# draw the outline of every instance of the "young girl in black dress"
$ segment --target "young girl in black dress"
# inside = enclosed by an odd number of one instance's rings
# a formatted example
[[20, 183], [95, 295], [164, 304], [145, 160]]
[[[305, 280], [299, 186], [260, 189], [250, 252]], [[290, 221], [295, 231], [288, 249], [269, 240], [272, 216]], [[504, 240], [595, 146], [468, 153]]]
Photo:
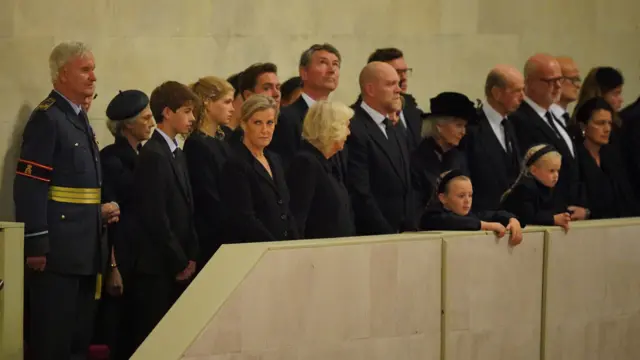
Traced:
[[511, 231], [510, 243], [517, 246], [522, 240], [522, 231], [520, 223], [513, 214], [503, 210], [493, 211], [487, 211], [475, 214], [470, 212], [472, 201], [473, 191], [470, 179], [460, 170], [452, 170], [442, 174], [439, 180], [435, 194], [421, 218], [420, 225], [421, 230], [468, 230], [473, 231], [481, 230], [494, 231], [498, 237], [502, 238], [507, 231]]
[[551, 145], [544, 144], [534, 146], [527, 151], [524, 160], [525, 166], [512, 188], [503, 195], [501, 209], [511, 212], [526, 224], [539, 225], [556, 225], [568, 230], [571, 222], [571, 216], [567, 208], [567, 204], [556, 204], [553, 199], [552, 192], [558, 181], [562, 158], [560, 153]]

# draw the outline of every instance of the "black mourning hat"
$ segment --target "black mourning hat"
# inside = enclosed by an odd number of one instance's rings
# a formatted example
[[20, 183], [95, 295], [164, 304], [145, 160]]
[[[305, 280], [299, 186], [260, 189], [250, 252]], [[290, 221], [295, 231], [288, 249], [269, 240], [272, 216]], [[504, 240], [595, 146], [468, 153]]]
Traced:
[[107, 108], [106, 114], [109, 119], [115, 121], [122, 121], [134, 117], [147, 107], [149, 100], [148, 96], [143, 92], [139, 90], [124, 90], [126, 91], [121, 91], [112, 99]]
[[430, 108], [431, 112], [427, 116], [441, 116], [461, 118], [470, 122], [474, 122], [477, 118], [477, 111], [472, 101], [468, 97], [463, 94], [455, 92], [443, 92], [430, 100]]

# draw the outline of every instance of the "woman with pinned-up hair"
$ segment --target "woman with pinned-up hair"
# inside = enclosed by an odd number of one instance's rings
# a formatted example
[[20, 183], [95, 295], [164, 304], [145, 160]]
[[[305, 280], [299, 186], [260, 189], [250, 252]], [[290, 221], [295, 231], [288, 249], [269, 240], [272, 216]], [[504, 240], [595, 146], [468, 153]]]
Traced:
[[271, 142], [277, 121], [278, 104], [272, 97], [258, 94], [249, 97], [243, 104], [241, 109], [240, 124], [244, 132], [242, 143], [233, 144], [232, 155], [223, 168], [220, 181], [221, 197], [225, 212], [225, 226], [229, 242], [261, 242], [298, 239], [298, 233], [295, 220], [289, 208], [290, 198], [282, 162], [277, 154], [271, 152], [266, 148]]
[[233, 101], [234, 89], [227, 81], [213, 76], [208, 76], [200, 79], [190, 87], [200, 100], [195, 112], [196, 119], [191, 132], [184, 144], [184, 151], [193, 193], [194, 203], [195, 226], [198, 234], [200, 249], [200, 258], [198, 262], [202, 268], [223, 242], [223, 215], [225, 211], [221, 201], [219, 184], [221, 171], [230, 154], [230, 150], [223, 127], [228, 124], [234, 113]]
[[622, 123], [618, 115], [624, 101], [622, 94], [624, 83], [624, 79], [622, 73], [618, 70], [612, 67], [597, 67], [590, 70], [583, 82], [575, 108], [569, 126], [571, 137], [578, 143], [582, 141], [581, 130], [576, 117], [578, 109], [586, 102], [595, 97], [600, 97], [606, 101], [611, 107], [613, 111], [612, 135], [611, 135], [610, 144], [619, 145], [621, 135], [620, 130]]
[[614, 108], [604, 98], [596, 97], [585, 102], [576, 112], [576, 119], [581, 129], [583, 140], [577, 147], [581, 176], [586, 186], [588, 200], [591, 212], [591, 218], [598, 219], [629, 217], [638, 215], [638, 205], [635, 200], [635, 195], [628, 179], [625, 165], [615, 147], [608, 147], [613, 127]]

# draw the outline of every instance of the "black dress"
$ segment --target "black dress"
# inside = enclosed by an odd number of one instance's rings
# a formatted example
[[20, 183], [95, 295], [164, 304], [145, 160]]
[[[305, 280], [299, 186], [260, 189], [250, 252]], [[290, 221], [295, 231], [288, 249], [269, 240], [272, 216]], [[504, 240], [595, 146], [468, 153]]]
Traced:
[[352, 210], [349, 195], [345, 185], [332, 171], [332, 163], [315, 147], [304, 140], [299, 151], [293, 157], [287, 176], [287, 182], [291, 196], [290, 208], [296, 220], [298, 229], [305, 239], [320, 238], [347, 237], [355, 235], [355, 229]]
[[525, 177], [508, 192], [502, 202], [501, 209], [505, 210], [515, 215], [520, 220], [521, 224], [540, 225], [547, 225], [551, 226], [555, 224], [554, 217], [557, 214], [567, 212], [567, 205], [559, 205], [557, 201], [554, 201], [553, 193], [554, 189], [548, 188], [532, 177]]
[[187, 166], [190, 177], [194, 201], [195, 226], [200, 244], [200, 258], [198, 262], [200, 268], [202, 268], [223, 242], [224, 216], [225, 211], [220, 196], [220, 188], [219, 184], [221, 171], [231, 152], [229, 144], [223, 139], [210, 136], [198, 130], [188, 137], [184, 145], [184, 152], [186, 156]]
[[578, 147], [581, 175], [585, 182], [592, 219], [601, 219], [630, 217], [638, 215], [638, 206], [636, 200], [620, 155], [616, 147], [603, 147], [600, 151], [601, 162], [599, 166], [584, 145], [580, 144]]

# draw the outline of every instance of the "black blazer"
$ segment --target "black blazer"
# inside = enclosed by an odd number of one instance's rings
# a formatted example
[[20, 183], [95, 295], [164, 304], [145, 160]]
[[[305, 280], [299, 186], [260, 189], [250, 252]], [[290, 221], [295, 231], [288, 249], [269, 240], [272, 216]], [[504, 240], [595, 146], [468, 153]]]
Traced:
[[[404, 98], [404, 105], [402, 112], [407, 126], [407, 130], [405, 134], [403, 134], [407, 142], [407, 147], [410, 154], [418, 147], [422, 140], [422, 134], [421, 136], [423, 111], [419, 108], [415, 99], [412, 95], [404, 93], [400, 95]], [[359, 95], [356, 101], [352, 106], [354, 108], [359, 107], [362, 101], [361, 95]]]
[[291, 196], [290, 208], [296, 220], [298, 229], [305, 239], [320, 238], [346, 237], [355, 235], [355, 229], [349, 196], [345, 184], [332, 173], [331, 164], [317, 148], [304, 140], [299, 151], [293, 158], [287, 177], [287, 182]]
[[487, 118], [484, 111], [480, 110], [477, 125], [467, 127], [467, 133], [462, 141], [469, 168], [469, 172], [473, 185], [473, 211], [477, 213], [490, 210], [499, 209], [501, 196], [513, 185], [519, 175], [522, 156], [512, 125], [508, 119], [505, 125], [510, 127], [510, 133], [513, 134], [511, 141], [514, 156], [509, 156], [500, 143]]
[[628, 173], [630, 182], [634, 187], [634, 191], [639, 202], [640, 200], [640, 97], [637, 101], [620, 111], [619, 115], [623, 122], [622, 131], [621, 147]]
[[109, 247], [114, 247], [115, 258], [121, 273], [128, 273], [131, 269], [133, 265], [133, 250], [126, 236], [125, 230], [122, 224], [126, 222], [126, 218], [130, 216], [133, 206], [132, 200], [133, 196], [134, 174], [138, 156], [137, 152], [132, 148], [127, 139], [121, 136], [116, 136], [114, 143], [103, 148], [100, 153], [103, 177], [102, 190], [103, 202], [117, 202], [120, 208], [120, 221], [116, 223], [108, 225], [108, 237]]
[[401, 94], [405, 100], [405, 104], [402, 111], [407, 125], [407, 142], [409, 153], [411, 153], [418, 147], [422, 140], [421, 132], [422, 126], [422, 119], [423, 111], [419, 108], [415, 99], [412, 95], [408, 94]]
[[286, 168], [295, 154], [299, 150], [302, 137], [302, 126], [304, 118], [309, 108], [304, 98], [301, 95], [297, 100], [288, 106], [281, 108], [278, 120], [269, 149], [277, 153], [281, 158]]
[[219, 182], [223, 166], [229, 157], [231, 151], [228, 143], [224, 140], [209, 136], [200, 131], [195, 131], [185, 140], [184, 149], [193, 192], [195, 216], [195, 225], [200, 244], [200, 262], [203, 266], [217, 250], [223, 242], [224, 216], [225, 211], [221, 199]]
[[411, 181], [417, 201], [416, 208], [419, 216], [424, 210], [435, 192], [435, 187], [438, 179], [443, 172], [455, 169], [460, 170], [468, 174], [469, 172], [467, 160], [463, 152], [456, 148], [452, 148], [444, 154], [440, 147], [433, 138], [429, 137], [424, 139], [419, 146], [411, 155], [410, 161], [411, 171]]
[[[548, 124], [546, 120], [541, 118], [528, 103], [524, 100], [518, 110], [510, 116], [520, 147], [524, 154], [530, 147], [544, 143], [553, 145], [559, 151], [562, 156], [562, 165], [559, 180], [553, 192], [555, 201], [557, 206], [565, 208], [571, 205], [588, 207], [584, 185], [580, 177], [580, 173], [577, 159], [573, 157], [564, 139], [558, 138]], [[575, 157], [579, 155], [575, 150]], [[561, 125], [556, 122], [556, 127]]]
[[151, 138], [141, 149], [134, 175], [133, 218], [131, 236], [131, 241], [136, 241], [136, 258], [135, 271], [148, 274], [174, 276], [186, 268], [189, 260], [194, 261], [198, 260], [198, 241], [193, 220], [194, 214], [191, 188], [183, 154], [178, 151], [178, 156], [174, 157], [165, 138], [156, 130]]
[[420, 225], [420, 230], [472, 231], [476, 231], [481, 230], [481, 222], [498, 222], [504, 226], [508, 225], [510, 220], [516, 216], [504, 210], [490, 211], [484, 211], [476, 214], [471, 212], [465, 216], [456, 214], [446, 209], [439, 203], [437, 205], [431, 206], [425, 211], [421, 218]]
[[[384, 234], [416, 230], [409, 166], [409, 156], [406, 144], [397, 132], [397, 144], [393, 146], [378, 126], [370, 116], [359, 106], [354, 106], [355, 115], [351, 122], [351, 134], [346, 142], [349, 148], [348, 167], [349, 171], [347, 181], [353, 205], [357, 235], [365, 235]], [[397, 131], [393, 126], [389, 131]]]
[[616, 147], [603, 147], [600, 152], [600, 167], [582, 143], [581, 143], [578, 147], [580, 163], [580, 169], [585, 182], [592, 219], [604, 219], [613, 218], [630, 217], [638, 215], [638, 205], [636, 201], [634, 192], [628, 180], [628, 176], [621, 160], [621, 156]]
[[515, 215], [520, 221], [522, 225], [526, 224], [535, 225], [554, 225], [554, 216], [560, 213], [567, 212], [567, 208], [558, 205], [553, 198], [553, 193], [556, 189], [551, 189], [545, 186], [532, 177], [526, 176], [521, 179], [505, 196], [501, 204], [501, 209], [505, 210]]
[[263, 166], [257, 161], [243, 143], [232, 147], [233, 153], [224, 166], [220, 177], [221, 199], [226, 211], [227, 236], [230, 242], [259, 242], [297, 239], [299, 236], [294, 219], [289, 208], [290, 196], [281, 162], [277, 155], [266, 150], [264, 154], [268, 161], [273, 175], [273, 179]]

